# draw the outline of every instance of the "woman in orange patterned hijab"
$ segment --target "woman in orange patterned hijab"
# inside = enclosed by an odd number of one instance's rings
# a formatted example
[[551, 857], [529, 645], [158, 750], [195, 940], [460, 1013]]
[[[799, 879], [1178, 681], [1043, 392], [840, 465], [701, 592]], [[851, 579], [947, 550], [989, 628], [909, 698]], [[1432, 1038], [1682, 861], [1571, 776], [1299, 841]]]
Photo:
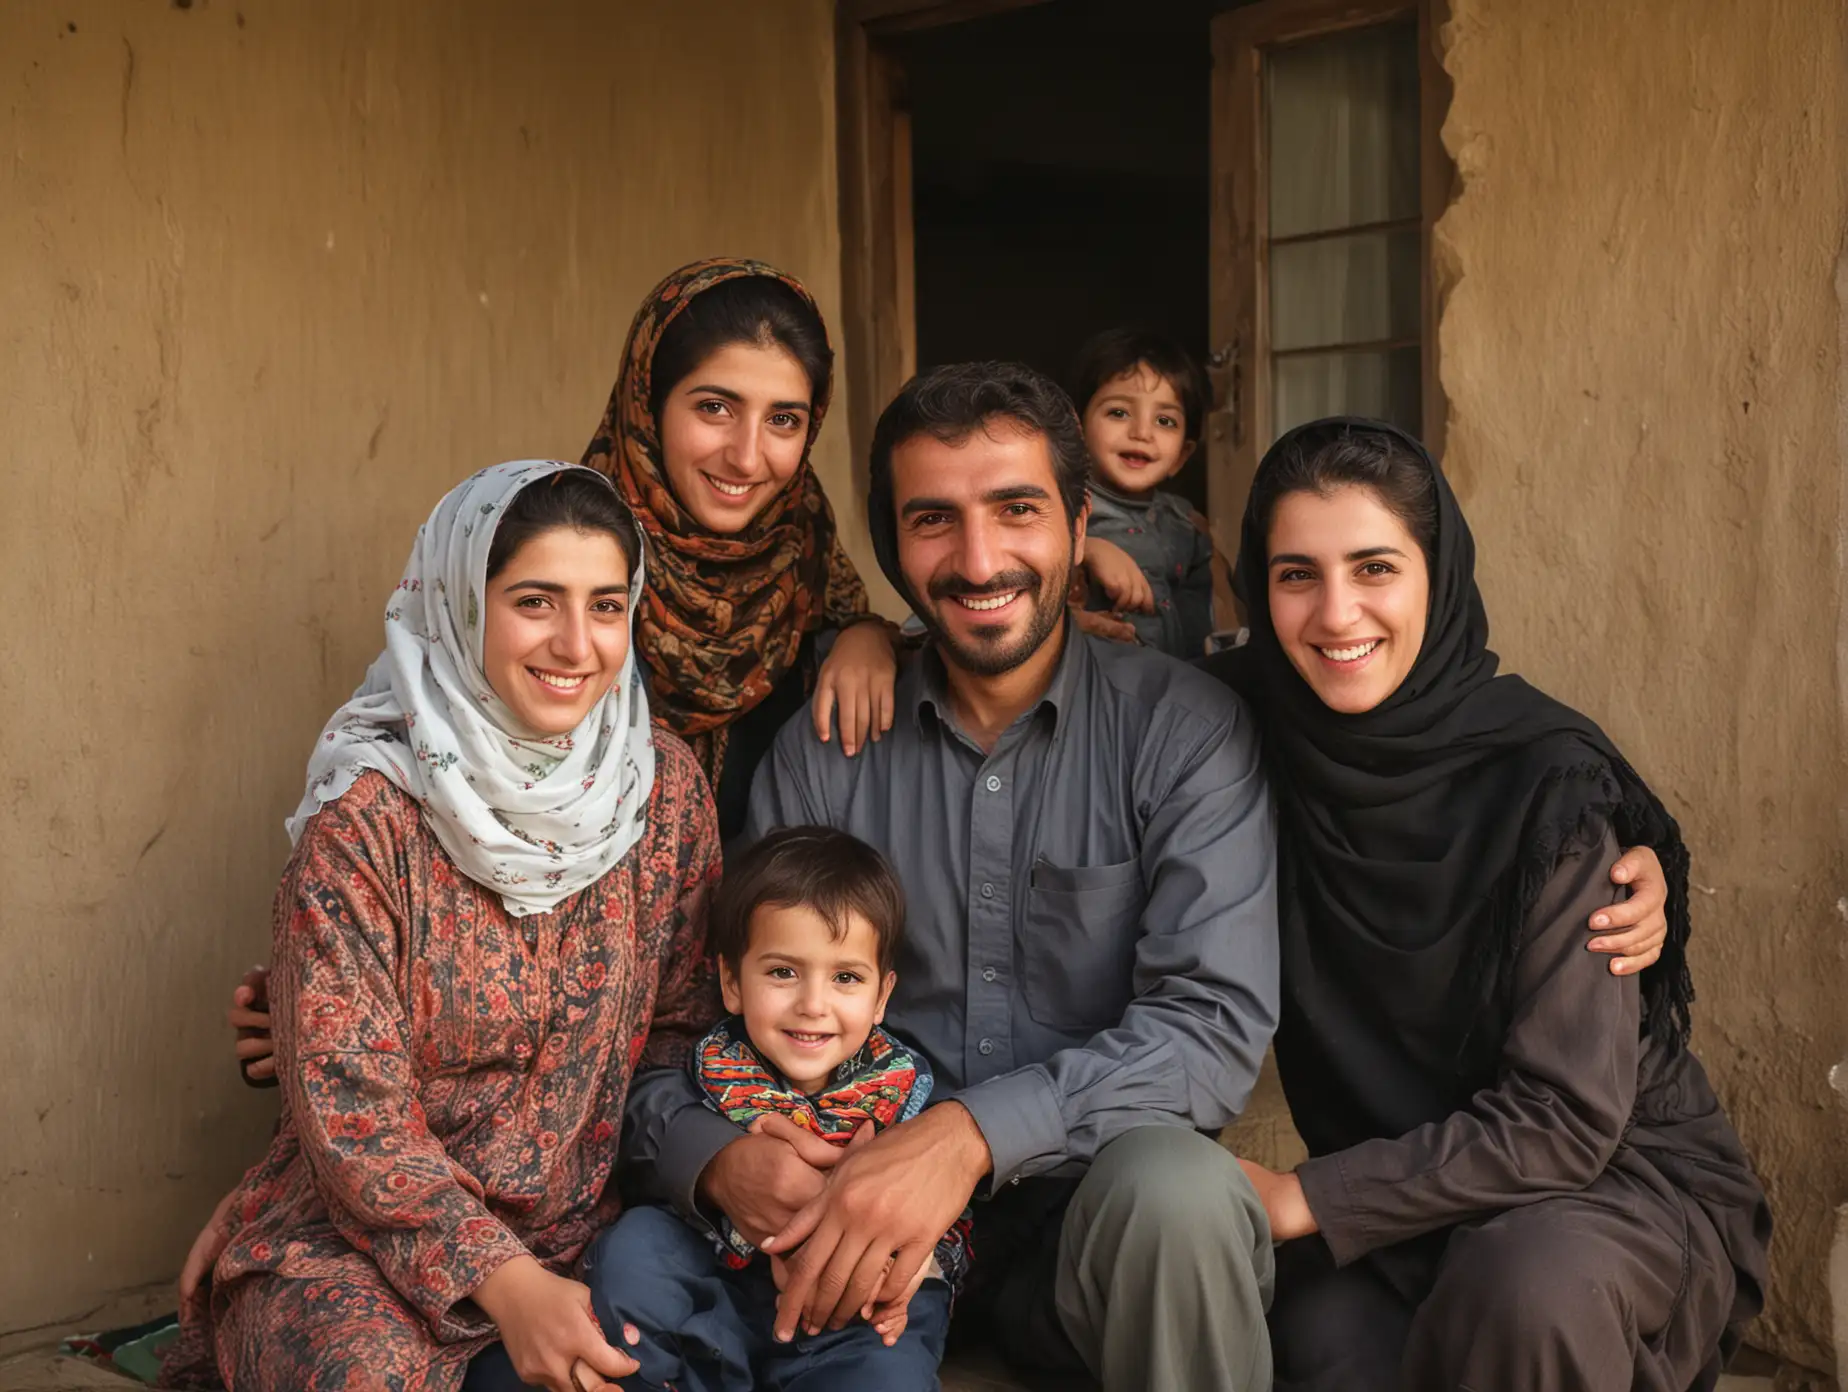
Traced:
[[[649, 670], [655, 718], [691, 744], [712, 782], [727, 835], [741, 819], [751, 771], [783, 722], [811, 695], [819, 728], [826, 729], [829, 708], [838, 702], [843, 747], [850, 753], [891, 725], [894, 630], [869, 613], [865, 590], [837, 535], [833, 514], [808, 459], [829, 401], [833, 356], [815, 300], [796, 279], [758, 261], [719, 259], [693, 263], [672, 273], [646, 298], [632, 325], [605, 417], [582, 462], [612, 477], [646, 536], [651, 579], [637, 616], [637, 644]], [[829, 628], [840, 632], [826, 662], [815, 661], [814, 637]]]
[[[712, 787], [724, 841], [742, 829], [753, 772], [781, 728], [807, 701], [824, 740], [837, 733], [847, 755], [891, 727], [896, 629], [870, 613], [864, 587], [839, 541], [831, 509], [808, 460], [830, 397], [833, 356], [816, 302], [797, 280], [759, 261], [723, 259], [695, 263], [672, 273], [646, 298], [632, 325], [605, 417], [582, 462], [612, 478], [643, 534], [649, 578], [635, 612], [635, 643], [649, 682], [652, 717], [690, 744]], [[247, 1082], [272, 1083], [266, 973], [258, 967], [235, 989], [229, 1018], [239, 1031], [238, 1056]], [[836, 640], [823, 661], [816, 641], [831, 630]]]

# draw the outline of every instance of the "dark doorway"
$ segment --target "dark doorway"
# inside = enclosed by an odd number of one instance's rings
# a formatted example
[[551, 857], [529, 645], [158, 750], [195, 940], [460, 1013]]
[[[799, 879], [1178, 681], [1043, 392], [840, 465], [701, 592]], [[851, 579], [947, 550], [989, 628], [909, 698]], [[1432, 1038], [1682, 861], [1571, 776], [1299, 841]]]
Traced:
[[[1136, 324], [1167, 333], [1203, 361], [1208, 349], [1209, 315], [1211, 72], [1209, 20], [1226, 0], [1169, 0], [1133, 5], [1120, 0], [1056, 0], [902, 37], [891, 46], [903, 70], [903, 101], [910, 117], [918, 365], [992, 357], [1025, 361], [1065, 381], [1073, 354], [1087, 336], [1111, 325]], [[1170, 486], [1204, 510], [1208, 469], [1201, 450]]]

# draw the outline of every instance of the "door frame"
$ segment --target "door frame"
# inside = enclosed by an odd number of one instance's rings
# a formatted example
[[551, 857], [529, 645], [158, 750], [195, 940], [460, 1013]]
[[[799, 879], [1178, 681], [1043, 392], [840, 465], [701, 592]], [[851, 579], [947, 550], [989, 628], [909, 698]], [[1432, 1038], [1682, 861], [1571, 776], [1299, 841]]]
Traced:
[[1441, 458], [1446, 431], [1447, 400], [1439, 378], [1438, 329], [1448, 285], [1435, 275], [1432, 228], [1451, 200], [1457, 175], [1441, 139], [1441, 125], [1450, 103], [1450, 84], [1440, 60], [1437, 36], [1448, 15], [1448, 0], [1259, 0], [1219, 14], [1212, 29], [1214, 79], [1212, 143], [1215, 167], [1212, 180], [1211, 357], [1208, 364], [1216, 405], [1209, 419], [1209, 510], [1216, 542], [1229, 555], [1236, 554], [1238, 525], [1263, 442], [1269, 439], [1268, 267], [1262, 230], [1267, 222], [1267, 190], [1262, 176], [1264, 128], [1258, 55], [1266, 48], [1396, 20], [1415, 19], [1418, 26], [1420, 120], [1421, 406], [1423, 440], [1434, 456]]
[[864, 487], [874, 426], [881, 411], [917, 369], [910, 116], [905, 99], [904, 69], [889, 43], [895, 37], [1039, 4], [1046, 0], [836, 0], [837, 147], [843, 323], [835, 344], [846, 369], [853, 476]]

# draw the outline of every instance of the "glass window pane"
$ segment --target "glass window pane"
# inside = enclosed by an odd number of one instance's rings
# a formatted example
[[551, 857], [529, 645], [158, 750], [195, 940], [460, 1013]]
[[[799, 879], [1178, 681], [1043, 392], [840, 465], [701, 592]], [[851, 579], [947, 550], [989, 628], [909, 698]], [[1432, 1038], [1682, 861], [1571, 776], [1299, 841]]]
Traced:
[[1421, 323], [1420, 228], [1414, 226], [1275, 246], [1270, 249], [1270, 320], [1272, 349], [1283, 350], [1418, 337]]
[[1299, 424], [1330, 415], [1356, 415], [1385, 420], [1416, 435], [1421, 432], [1420, 351], [1416, 346], [1385, 351], [1315, 354], [1277, 359], [1272, 361], [1273, 435], [1279, 435]]
[[1419, 215], [1419, 72], [1416, 24], [1407, 22], [1349, 30], [1267, 51], [1265, 58], [1269, 192], [1269, 236], [1283, 237]]

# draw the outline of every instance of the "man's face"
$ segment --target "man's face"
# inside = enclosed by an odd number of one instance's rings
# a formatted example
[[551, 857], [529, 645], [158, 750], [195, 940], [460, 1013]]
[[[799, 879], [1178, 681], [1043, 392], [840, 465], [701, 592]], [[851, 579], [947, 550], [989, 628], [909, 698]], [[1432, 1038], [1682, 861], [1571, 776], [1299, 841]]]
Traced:
[[1040, 434], [1000, 418], [953, 445], [922, 434], [900, 444], [893, 452], [892, 469], [900, 568], [918, 608], [946, 660], [976, 675], [996, 676], [1018, 667], [1042, 647], [1062, 619], [1074, 564], [1082, 557], [1083, 519], [1074, 528], [1065, 513], [1048, 441]]

